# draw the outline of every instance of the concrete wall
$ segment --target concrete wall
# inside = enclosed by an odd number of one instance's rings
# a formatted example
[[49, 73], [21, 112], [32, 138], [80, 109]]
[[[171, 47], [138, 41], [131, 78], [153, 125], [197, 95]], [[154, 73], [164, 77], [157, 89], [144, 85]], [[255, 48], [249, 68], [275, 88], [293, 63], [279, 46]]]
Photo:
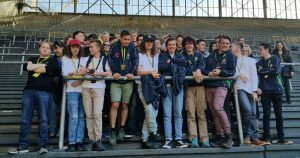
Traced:
[[18, 12], [16, 5], [16, 2], [17, 4], [16, 0], [10, 0], [12, 1], [0, 2], [0, 17], [3, 16], [15, 16], [19, 13]]

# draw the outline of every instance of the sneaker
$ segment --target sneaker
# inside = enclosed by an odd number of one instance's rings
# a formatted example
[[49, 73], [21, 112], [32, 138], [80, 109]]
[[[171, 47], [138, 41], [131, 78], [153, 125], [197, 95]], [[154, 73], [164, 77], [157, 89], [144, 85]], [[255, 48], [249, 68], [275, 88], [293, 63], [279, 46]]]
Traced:
[[265, 145], [271, 145], [271, 142], [269, 141], [265, 141]]
[[194, 137], [193, 136], [191, 143], [191, 148], [199, 148], [198, 139]]
[[225, 134], [224, 141], [222, 145], [223, 147], [228, 148], [232, 147], [233, 142], [232, 139], [232, 135], [230, 134]]
[[156, 139], [156, 134], [150, 133], [150, 134], [146, 142], [144, 143], [146, 143], [145, 146], [147, 149], [157, 149], [157, 147], [155, 143]]
[[22, 147], [18, 146], [20, 147], [16, 147], [14, 148], [9, 150], [8, 153], [11, 154], [19, 154], [28, 153], [29, 152], [29, 148], [27, 147], [28, 148], [24, 147]]
[[265, 141], [261, 141], [258, 139], [255, 139], [251, 140], [251, 142], [252, 145], [261, 146], [266, 145], [266, 142]]
[[75, 144], [70, 144], [66, 150], [64, 151], [71, 152], [76, 151], [76, 147]]
[[94, 149], [94, 144], [96, 144], [92, 141], [89, 142], [89, 143], [85, 145], [85, 150], [88, 151], [93, 151]]
[[248, 137], [244, 138], [243, 143], [243, 144], [248, 145], [252, 144], [251, 143], [250, 139], [251, 138]]
[[45, 147], [40, 147], [39, 151], [38, 152], [39, 154], [43, 154], [48, 153], [48, 149]]
[[202, 144], [202, 148], [210, 148], [210, 145], [208, 140], [206, 141], [204, 141], [200, 144]]
[[188, 147], [187, 144], [183, 143], [182, 140], [176, 140], [176, 148], [187, 148]]
[[109, 143], [112, 145], [116, 145], [116, 135], [115, 131], [111, 131], [109, 138]]
[[218, 147], [222, 146], [222, 145], [224, 141], [224, 137], [219, 135], [217, 135], [214, 140], [215, 141], [211, 142], [211, 146], [214, 147]]
[[99, 151], [105, 151], [106, 149], [102, 143], [103, 142], [99, 139], [98, 141], [97, 139], [96, 146], [96, 150]]
[[284, 140], [277, 142], [282, 145], [292, 145], [293, 143], [293, 141], [287, 140]]
[[76, 150], [80, 151], [84, 151], [85, 150], [84, 147], [83, 143], [76, 143], [75, 147], [76, 145]]
[[171, 140], [166, 140], [164, 145], [161, 147], [164, 149], [171, 149], [172, 147], [171, 148], [172, 142]]
[[134, 136], [134, 132], [133, 131], [130, 131], [126, 132], [126, 133], [124, 137], [127, 138], [132, 138]]
[[123, 128], [121, 128], [119, 129], [118, 140], [123, 141], [124, 141], [125, 135], [125, 129]]

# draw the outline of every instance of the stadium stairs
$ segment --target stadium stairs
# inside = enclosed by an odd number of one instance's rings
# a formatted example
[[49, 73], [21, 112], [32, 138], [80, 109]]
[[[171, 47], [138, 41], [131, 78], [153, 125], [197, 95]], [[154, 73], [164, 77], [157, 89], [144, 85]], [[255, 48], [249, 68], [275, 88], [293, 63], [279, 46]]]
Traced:
[[[20, 74], [20, 64], [9, 64], [0, 64], [0, 146], [0, 157], [54, 157], [175, 157], [200, 157], [204, 158], [221, 157], [252, 158], [293, 158], [300, 157], [300, 76], [296, 72], [296, 76], [292, 81], [293, 88], [292, 95], [292, 104], [289, 105], [284, 102], [283, 106], [284, 126], [286, 138], [294, 141], [295, 144], [291, 145], [275, 145], [255, 147], [253, 146], [235, 146], [229, 149], [216, 148], [202, 149], [204, 148], [194, 149], [172, 149], [168, 150], [162, 149], [158, 149], [154, 150], [150, 149], [141, 149], [141, 137], [133, 137], [112, 147], [108, 145], [107, 138], [103, 138], [104, 144], [107, 148], [107, 150], [102, 152], [90, 151], [92, 152], [65, 152], [58, 150], [58, 138], [49, 138], [49, 148], [50, 152], [44, 155], [38, 155], [37, 152], [31, 152], [26, 154], [11, 156], [7, 154], [8, 149], [15, 146], [18, 142], [18, 138], [20, 130], [20, 126], [22, 97], [22, 91], [27, 79], [26, 73]], [[30, 138], [32, 148], [34, 151], [37, 132], [37, 117], [36, 114], [33, 118], [33, 123]], [[272, 137], [276, 137], [276, 128], [274, 116], [272, 112], [271, 119], [271, 129]], [[21, 61], [21, 56], [4, 56], [2, 61]], [[26, 53], [37, 53], [37, 48], [33, 48], [33, 43], [31, 42]], [[20, 42], [16, 42], [12, 47], [25, 47], [24, 43]], [[21, 53], [20, 50], [11, 49], [11, 53]], [[24, 41], [24, 37], [17, 37], [15, 41]], [[163, 137], [160, 136], [158, 144], [162, 145], [163, 141]], [[1, 47], [5, 41], [0, 41]], [[185, 135], [183, 140], [187, 141], [187, 137]], [[300, 69], [300, 67], [296, 67], [298, 73]], [[65, 148], [67, 145], [67, 141], [65, 138]], [[260, 120], [260, 128], [262, 125], [262, 120]], [[260, 113], [262, 109], [260, 105]], [[236, 138], [234, 142], [238, 142]]]

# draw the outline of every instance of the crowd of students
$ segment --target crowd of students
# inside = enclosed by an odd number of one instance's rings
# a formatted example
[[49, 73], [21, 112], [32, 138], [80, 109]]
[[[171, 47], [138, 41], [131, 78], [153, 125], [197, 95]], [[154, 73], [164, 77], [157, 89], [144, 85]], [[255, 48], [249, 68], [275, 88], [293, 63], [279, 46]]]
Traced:
[[[229, 148], [233, 145], [232, 136], [232, 122], [228, 110], [231, 99], [233, 80], [213, 80], [217, 77], [236, 77], [236, 84], [238, 91], [238, 99], [241, 110], [242, 124], [244, 136], [243, 144], [254, 145], [268, 145], [272, 143], [270, 132], [270, 122], [271, 104], [273, 104], [276, 118], [277, 144], [292, 144], [293, 142], [285, 139], [283, 127], [282, 108], [282, 95], [285, 88], [287, 103], [291, 104], [289, 79], [294, 76], [294, 66], [284, 66], [280, 63], [292, 63], [292, 57], [282, 42], [277, 42], [273, 53], [269, 43], [261, 43], [259, 47], [260, 58], [258, 62], [251, 53], [251, 49], [242, 37], [235, 41], [225, 35], [218, 36], [209, 45], [209, 51], [206, 50], [206, 41], [201, 39], [197, 40], [189, 36], [184, 37], [180, 35], [174, 37], [167, 35], [161, 39], [151, 35], [144, 35], [124, 30], [120, 34], [119, 40], [114, 34], [105, 33], [99, 38], [95, 33], [86, 37], [82, 31], [73, 32], [73, 37], [66, 37], [64, 41], [56, 41], [51, 44], [45, 41], [39, 43], [39, 56], [30, 58], [24, 65], [24, 71], [28, 71], [28, 80], [24, 89], [19, 143], [17, 147], [9, 151], [10, 155], [29, 152], [29, 137], [34, 109], [37, 109], [39, 129], [37, 137], [38, 153], [48, 153], [47, 145], [48, 141], [48, 121], [51, 137], [56, 136], [58, 132], [56, 115], [59, 111], [62, 94], [63, 77], [77, 77], [84, 76], [91, 80], [67, 80], [66, 85], [66, 94], [68, 121], [68, 147], [65, 151], [77, 151], [92, 150], [101, 151], [105, 150], [102, 140], [104, 127], [109, 126], [108, 139], [109, 145], [115, 145], [120, 141], [124, 141], [126, 135], [134, 134], [142, 136], [142, 148], [153, 149], [160, 148], [169, 149], [175, 146], [179, 148], [199, 148], [222, 147]], [[256, 135], [258, 106], [259, 95], [263, 109], [263, 140], [259, 140]], [[157, 135], [164, 133], [165, 142], [162, 147], [157, 146], [156, 140]], [[214, 139], [210, 140], [208, 134], [209, 121], [214, 125]], [[93, 80], [93, 78], [98, 76], [104, 77], [111, 76], [115, 79], [111, 81]], [[187, 132], [189, 142], [183, 142], [183, 135]], [[84, 145], [85, 132], [86, 130], [89, 142]], [[185, 80], [185, 76], [192, 76], [193, 80]], [[212, 80], [203, 80], [203, 76], [209, 76]], [[133, 76], [140, 76], [140, 80], [133, 80]], [[164, 76], [172, 76], [172, 80], [167, 80]], [[51, 48], [55, 54], [51, 57]], [[126, 77], [126, 81], [119, 78]], [[137, 126], [142, 123], [141, 129]]]

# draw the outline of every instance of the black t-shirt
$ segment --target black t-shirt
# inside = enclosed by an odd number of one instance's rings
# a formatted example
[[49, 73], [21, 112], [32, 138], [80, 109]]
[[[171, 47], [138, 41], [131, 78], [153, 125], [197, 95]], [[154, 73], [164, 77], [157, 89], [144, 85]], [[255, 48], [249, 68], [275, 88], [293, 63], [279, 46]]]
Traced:
[[29, 71], [27, 69], [27, 64], [26, 62], [23, 66], [23, 70], [28, 72], [28, 78], [27, 83], [24, 89], [25, 90], [38, 90], [51, 92], [53, 88], [52, 89], [53, 79], [54, 76], [59, 74], [59, 65], [55, 59], [53, 58], [49, 58], [45, 60], [44, 59], [46, 58], [32, 57], [27, 60], [30, 61], [34, 64], [37, 64], [38, 59], [41, 63], [39, 64], [44, 64], [46, 65], [45, 70], [46, 68], [46, 73], [39, 73], [41, 74], [37, 76], [39, 77], [34, 77], [35, 72], [33, 71]]

